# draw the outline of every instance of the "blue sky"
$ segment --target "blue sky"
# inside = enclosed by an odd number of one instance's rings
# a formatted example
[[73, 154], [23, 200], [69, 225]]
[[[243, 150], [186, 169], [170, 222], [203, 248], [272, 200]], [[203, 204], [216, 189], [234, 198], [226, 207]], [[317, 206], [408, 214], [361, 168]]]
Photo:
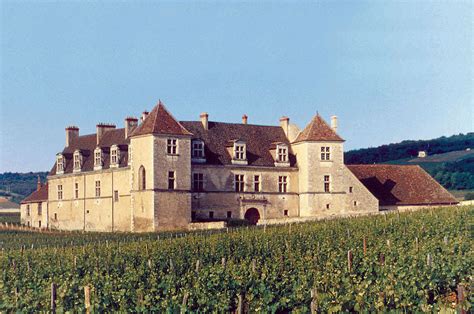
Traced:
[[62, 150], [65, 140], [64, 127], [73, 124], [79, 126], [81, 134], [93, 133], [97, 122], [112, 122], [122, 127], [124, 117], [152, 108], [160, 98], [179, 120], [197, 120], [201, 111], [209, 112], [210, 120], [238, 122], [245, 112], [249, 117], [249, 124], [278, 124], [279, 116], [286, 115], [302, 128], [318, 110], [328, 121], [331, 114], [338, 114], [340, 134], [346, 139], [345, 149], [361, 148], [410, 139], [423, 139], [473, 131], [473, 54], [473, 5], [471, 1], [374, 1], [264, 2], [190, 2], [126, 1], [119, 2], [41, 1], [1, 1], [0, 172], [49, 170], [54, 162], [55, 154]]

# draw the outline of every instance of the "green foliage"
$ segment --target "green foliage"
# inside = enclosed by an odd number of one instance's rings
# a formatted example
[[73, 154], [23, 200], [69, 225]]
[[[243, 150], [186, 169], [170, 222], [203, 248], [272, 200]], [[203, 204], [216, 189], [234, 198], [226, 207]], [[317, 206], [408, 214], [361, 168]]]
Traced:
[[474, 200], [474, 192], [468, 192], [470, 193], [466, 193], [464, 197], [465, 200]]
[[389, 161], [403, 159], [417, 156], [418, 152], [422, 150], [427, 151], [429, 155], [438, 154], [454, 151], [462, 150], [474, 147], [474, 134], [472, 131], [471, 133], [455, 135], [448, 137], [442, 137], [430, 140], [417, 140], [419, 141], [408, 140], [393, 144], [379, 146], [379, 147], [354, 150], [345, 153], [344, 159], [347, 164], [366, 164], [381, 163]]
[[[472, 219], [474, 207], [458, 207], [415, 212], [336, 220], [263, 228], [241, 228], [220, 232], [202, 232], [175, 234], [134, 234], [54, 233], [0, 232], [0, 245], [3, 249], [0, 254], [0, 312], [41, 312], [49, 311], [51, 281], [57, 284], [58, 312], [84, 312], [84, 285], [91, 285], [92, 312], [134, 312], [139, 311], [162, 312], [231, 312], [236, 310], [238, 294], [243, 293], [244, 307], [251, 312], [310, 312], [311, 288], [316, 290], [314, 301], [319, 312], [435, 312], [451, 306], [445, 296], [453, 293], [460, 282], [469, 286], [474, 265], [473, 241], [468, 221]], [[347, 250], [353, 253], [352, 271], [347, 269]], [[362, 251], [363, 237], [367, 239], [367, 254]], [[385, 255], [385, 263], [380, 264], [380, 253]], [[431, 265], [427, 264], [427, 254], [431, 256]], [[188, 302], [182, 304], [185, 294]], [[468, 297], [465, 306], [473, 300]]]
[[459, 190], [470, 189], [474, 189], [474, 158], [466, 158], [459, 161], [444, 163], [437, 167], [433, 169], [425, 169], [443, 186], [448, 189], [455, 189]]
[[0, 196], [12, 196], [12, 201], [18, 203], [24, 198], [29, 195], [36, 190], [38, 177], [39, 175], [42, 182], [45, 183], [48, 172], [39, 172], [19, 173], [15, 173], [8, 172], [0, 174]]

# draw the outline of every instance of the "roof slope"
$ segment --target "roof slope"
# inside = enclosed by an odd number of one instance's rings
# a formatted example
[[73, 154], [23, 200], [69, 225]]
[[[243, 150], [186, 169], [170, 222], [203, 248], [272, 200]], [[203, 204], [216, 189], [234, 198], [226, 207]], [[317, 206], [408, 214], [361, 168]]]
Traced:
[[167, 110], [160, 100], [157, 106], [155, 106], [145, 119], [142, 124], [139, 125], [132, 134], [132, 136], [144, 135], [149, 134], [159, 134], [182, 135], [192, 135], [189, 131], [178, 122]]
[[419, 205], [454, 204], [458, 203], [456, 199], [427, 173], [420, 167], [416, 165], [383, 165], [346, 165], [355, 175], [379, 201], [381, 206], [385, 205]]
[[9, 200], [3, 197], [0, 197], [0, 210], [5, 209], [18, 209], [20, 208], [19, 204], [12, 202]]
[[22, 201], [21, 203], [31, 203], [43, 201], [47, 201], [48, 199], [48, 183], [46, 183], [38, 190], [36, 190]]
[[344, 141], [324, 120], [318, 113], [305, 128], [297, 137], [294, 143], [306, 141]]
[[[246, 124], [240, 124], [216, 122], [208, 122], [208, 130], [205, 130], [200, 121], [181, 121], [182, 125], [194, 134], [193, 139], [200, 139], [204, 141], [205, 145], [206, 164], [223, 165], [228, 165], [232, 164], [232, 157], [228, 151], [229, 144], [236, 140], [241, 140], [246, 142], [248, 166], [266, 166], [275, 167], [275, 161], [270, 150], [276, 148], [275, 143], [284, 143], [289, 145], [289, 142], [283, 130], [280, 126], [266, 126]], [[289, 157], [291, 166], [295, 166], [295, 156], [290, 152]]]

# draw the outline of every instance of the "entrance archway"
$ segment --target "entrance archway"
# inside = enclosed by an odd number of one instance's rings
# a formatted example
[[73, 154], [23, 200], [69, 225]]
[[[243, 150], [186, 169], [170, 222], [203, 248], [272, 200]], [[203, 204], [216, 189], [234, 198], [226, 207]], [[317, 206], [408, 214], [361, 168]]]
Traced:
[[251, 208], [247, 210], [244, 217], [250, 224], [255, 225], [256, 225], [259, 219], [260, 219], [260, 215], [257, 209], [255, 208]]

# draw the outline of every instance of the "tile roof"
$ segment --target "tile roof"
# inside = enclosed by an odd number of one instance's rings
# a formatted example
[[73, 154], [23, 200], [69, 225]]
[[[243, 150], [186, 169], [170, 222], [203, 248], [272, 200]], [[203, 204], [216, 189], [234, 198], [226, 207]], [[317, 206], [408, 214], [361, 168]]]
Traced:
[[154, 107], [152, 111], [148, 115], [145, 119], [133, 132], [130, 136], [135, 136], [149, 134], [159, 134], [182, 135], [192, 135], [189, 131], [178, 122], [167, 110], [160, 100], [158, 105]]
[[344, 141], [324, 120], [318, 113], [305, 128], [297, 137], [294, 143], [306, 141]]
[[18, 209], [20, 206], [16, 203], [12, 202], [4, 197], [0, 197], [0, 210], [5, 209]]
[[435, 205], [450, 204], [458, 204], [457, 200], [418, 165], [392, 165], [379, 164], [375, 165], [346, 165], [355, 175], [369, 190], [374, 196], [378, 198], [381, 206], [392, 205], [426, 205], [431, 204]]
[[23, 199], [21, 203], [31, 203], [43, 201], [47, 201], [48, 199], [48, 183], [45, 183], [39, 190], [35, 190], [34, 192], [24, 199]]
[[[228, 165], [232, 164], [232, 157], [228, 151], [229, 143], [238, 140], [246, 141], [248, 166], [267, 166], [274, 167], [274, 159], [271, 154], [270, 150], [275, 148], [275, 143], [280, 142], [288, 145], [290, 144], [282, 128], [278, 126], [263, 126], [259, 125], [215, 122], [208, 122], [208, 130], [205, 130], [201, 122], [197, 121], [181, 121], [181, 124], [188, 130], [194, 134], [192, 139], [200, 139], [204, 141], [205, 147], [206, 164], [221, 165]], [[295, 157], [290, 150], [289, 158], [291, 166], [295, 166], [296, 161]]]

